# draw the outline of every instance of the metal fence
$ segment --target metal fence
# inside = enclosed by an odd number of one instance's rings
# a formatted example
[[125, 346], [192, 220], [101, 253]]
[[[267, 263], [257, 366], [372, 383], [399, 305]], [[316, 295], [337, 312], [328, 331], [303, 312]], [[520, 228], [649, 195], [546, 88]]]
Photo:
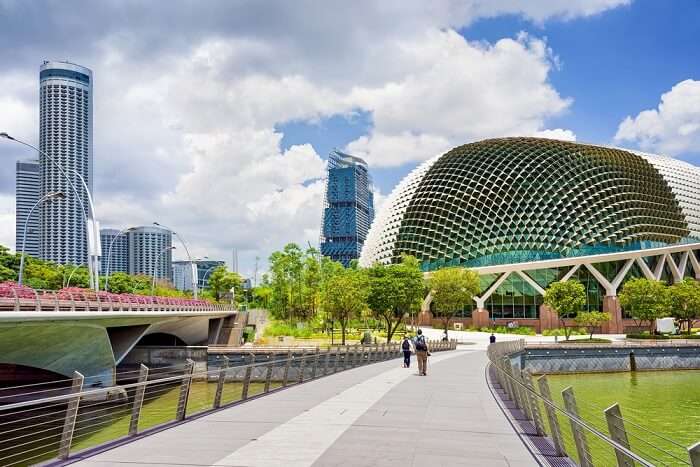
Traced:
[[[607, 426], [607, 434], [581, 415], [580, 407], [586, 405], [585, 401], [577, 401], [572, 387], [565, 388], [562, 392], [563, 404], [557, 405], [552, 396], [546, 374], [536, 378], [529, 372], [520, 368], [519, 356], [525, 349], [525, 340], [491, 344], [487, 352], [494, 381], [502, 393], [534, 428], [536, 436], [547, 440], [553, 451], [555, 457], [566, 458], [582, 467], [617, 465], [621, 467], [667, 465], [690, 465], [700, 467], [700, 442], [690, 447], [683, 446], [665, 436], [648, 429], [623, 417], [620, 405], [616, 403], [601, 412]], [[684, 457], [661, 446], [660, 440], [676, 445], [688, 453]], [[631, 424], [638, 430], [634, 432], [628, 429]]]
[[[219, 367], [199, 372], [194, 371], [194, 361], [188, 360], [185, 364], [150, 369], [143, 364], [137, 370], [121, 372], [117, 375], [121, 381], [132, 382], [104, 388], [90, 388], [93, 377], [86, 377], [77, 372], [69, 379], [0, 389], [0, 420], [0, 466], [30, 465], [52, 459], [60, 461], [87, 449], [97, 449], [106, 443], [122, 442], [141, 433], [166, 427], [187, 419], [291, 386], [356, 367], [397, 358], [402, 355], [400, 344], [386, 344], [338, 346], [323, 350], [317, 349], [295, 354], [290, 349], [285, 357], [256, 362], [254, 354], [250, 354], [245, 365], [229, 366], [226, 357]], [[430, 352], [453, 350], [457, 345], [455, 341], [430, 341]]]

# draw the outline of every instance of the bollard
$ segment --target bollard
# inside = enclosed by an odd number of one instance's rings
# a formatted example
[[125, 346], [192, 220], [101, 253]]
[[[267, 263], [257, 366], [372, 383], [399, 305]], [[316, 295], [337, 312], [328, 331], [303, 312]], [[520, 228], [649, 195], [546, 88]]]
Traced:
[[329, 368], [330, 358], [331, 352], [331, 348], [329, 347], [326, 352], [326, 353], [324, 361], [323, 374], [324, 376], [328, 374]]
[[689, 447], [688, 450], [690, 461], [692, 467], [700, 467], [700, 442], [699, 442]]
[[183, 421], [186, 415], [186, 410], [194, 366], [194, 361], [190, 359], [187, 359], [183, 373], [183, 376], [181, 384], [176, 413], [176, 421]]
[[302, 349], [302, 354], [300, 358], [299, 372], [298, 379], [298, 383], [302, 383], [303, 381], [305, 371], [306, 363], [306, 349]]
[[382, 359], [384, 360], [388, 360], [388, 355], [387, 344], [382, 344]]
[[135, 436], [138, 432], [138, 426], [140, 414], [143, 403], [149, 369], [145, 365], [141, 364], [138, 379], [139, 386], [137, 386], [134, 396], [134, 401], [132, 407], [130, 423], [128, 433], [129, 436]]
[[366, 346], [363, 344], [361, 348], [361, 361], [363, 365], [365, 365], [369, 363], [368, 358], [366, 358], [366, 352], [367, 354]]
[[349, 367], [349, 362], [350, 364], [349, 357], [349, 352], [350, 350], [348, 346], [345, 346], [344, 359], [344, 368], [346, 371]]
[[292, 355], [291, 350], [288, 350], [287, 358], [283, 375], [283, 382], [282, 386], [285, 387], [287, 386], [288, 382], [289, 371], [292, 358]]
[[241, 395], [241, 400], [246, 400], [248, 397], [250, 382], [252, 374], [253, 367], [252, 366], [255, 362], [256, 358], [255, 354], [250, 354], [250, 360], [247, 365], [245, 370], [243, 383]]
[[[604, 411], [609, 431], [611, 438], [619, 444], [627, 449], [630, 449], [630, 445], [620, 410], [619, 404], [615, 403]], [[617, 461], [618, 467], [634, 467], [634, 460], [618, 449], [615, 449], [615, 453]]]
[[536, 430], [538, 436], [546, 436], [543, 419], [542, 418], [539, 405], [539, 401], [537, 397], [532, 379], [532, 375], [527, 371], [525, 371], [523, 376], [529, 397], [531, 409]]
[[229, 359], [224, 356], [223, 359], [222, 366], [219, 371], [216, 390], [213, 404], [213, 408], [215, 409], [220, 407], [226, 376], [227, 371], [229, 364]]
[[334, 354], [334, 363], [333, 372], [334, 374], [338, 372], [339, 371], [340, 353], [340, 348], [338, 345]]
[[585, 432], [571, 417], [580, 418], [578, 412], [575, 396], [572, 387], [569, 386], [562, 391], [565, 407], [570, 416], [570, 423], [579, 459], [579, 467], [594, 467], [590, 454]]
[[267, 393], [270, 391], [270, 388], [273, 370], [273, 362], [269, 362], [267, 365], [267, 368], [265, 381], [264, 392]]
[[[64, 460], [68, 458], [72, 442], [77, 415], [80, 401], [80, 397], [76, 396], [68, 402], [59, 448], [59, 459]], [[72, 382], [71, 393], [76, 394], [82, 392], [84, 378], [82, 374], [74, 370]]]
[[550, 389], [545, 374], [537, 379], [540, 393], [545, 400], [545, 404], [544, 404], [548, 419], [552, 438], [557, 456], [562, 457], [566, 457], [566, 451], [556, 411], [550, 404], [553, 404]]
[[311, 379], [315, 379], [316, 377], [317, 369], [319, 361], [319, 348], [317, 347], [315, 351], [312, 370], [311, 375]]

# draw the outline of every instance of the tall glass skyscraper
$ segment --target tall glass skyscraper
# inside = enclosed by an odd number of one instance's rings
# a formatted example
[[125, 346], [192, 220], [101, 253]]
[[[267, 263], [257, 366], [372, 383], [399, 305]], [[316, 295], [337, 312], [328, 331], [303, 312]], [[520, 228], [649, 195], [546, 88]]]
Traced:
[[[119, 235], [120, 230], [116, 229], [104, 228], [100, 230], [100, 238], [102, 254], [100, 265], [100, 274], [107, 275], [107, 269], [108, 259], [110, 260], [109, 269], [110, 274], [117, 272], [128, 272], [128, 261], [129, 257], [128, 242], [128, 236], [125, 234]], [[111, 257], [109, 257], [110, 244], [112, 246]]]
[[[40, 149], [50, 155], [68, 175], [80, 194], [84, 206], [88, 207], [88, 201], [76, 172], [82, 176], [92, 191], [92, 123], [93, 119], [92, 92], [93, 79], [91, 70], [69, 62], [45, 61], [40, 68]], [[58, 169], [44, 157], [40, 155], [40, 195], [59, 191], [66, 194], [66, 199], [60, 203], [42, 203], [40, 213], [41, 234], [40, 239], [40, 257], [60, 263], [84, 264], [87, 260], [87, 245], [86, 232], [81, 204]]]
[[128, 249], [129, 253], [128, 262], [128, 272], [132, 274], [152, 276], [154, 272], [154, 266], [156, 269], [155, 275], [158, 279], [171, 279], [172, 269], [172, 251], [169, 249], [172, 245], [172, 232], [163, 228], [152, 226], [143, 226], [135, 228], [128, 233]]
[[40, 166], [38, 161], [18, 161], [16, 164], [16, 251], [21, 251], [22, 247], [22, 240], [25, 233], [25, 223], [26, 225], [26, 243], [24, 246], [24, 253], [34, 257], [39, 257], [40, 253], [40, 228], [39, 209], [34, 209], [30, 219], [26, 222], [30, 211], [39, 199], [40, 185]]
[[364, 243], [374, 216], [373, 187], [367, 164], [363, 159], [336, 150], [330, 153], [328, 163], [321, 237], [321, 254], [341, 263], [347, 266], [351, 260], [359, 258]]

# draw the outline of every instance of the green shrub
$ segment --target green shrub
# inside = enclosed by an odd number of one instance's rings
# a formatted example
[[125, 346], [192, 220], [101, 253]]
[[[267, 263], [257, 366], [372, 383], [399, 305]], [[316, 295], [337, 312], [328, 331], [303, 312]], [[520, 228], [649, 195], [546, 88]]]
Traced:
[[312, 328], [306, 327], [301, 329], [282, 322], [271, 322], [266, 328], [264, 334], [266, 337], [289, 336], [297, 338], [310, 338], [313, 334]]
[[558, 341], [558, 343], [563, 344], [568, 344], [572, 343], [579, 344], [584, 344], [607, 343], [611, 343], [612, 341], [608, 339], [600, 338], [587, 338], [583, 339], [571, 339], [567, 341], [563, 340]]
[[671, 338], [669, 335], [659, 334], [650, 334], [647, 332], [643, 333], [635, 333], [627, 334], [626, 337], [628, 339], [640, 339], [661, 340], [667, 340]]
[[[542, 331], [542, 336], [565, 336], [565, 332], [563, 328], [555, 328], [553, 329], [546, 329]], [[583, 328], [571, 328], [570, 335], [585, 335], [589, 333]]]

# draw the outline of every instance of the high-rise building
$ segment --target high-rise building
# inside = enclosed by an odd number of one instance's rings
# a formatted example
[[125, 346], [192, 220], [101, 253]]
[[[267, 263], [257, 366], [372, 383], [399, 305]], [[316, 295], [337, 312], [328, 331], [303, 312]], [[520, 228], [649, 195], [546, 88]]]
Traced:
[[38, 208], [35, 208], [28, 220], [29, 213], [40, 197], [40, 166], [38, 161], [17, 161], [16, 167], [16, 251], [21, 251], [22, 247], [22, 240], [25, 233], [25, 224], [26, 226], [26, 239], [24, 247], [24, 253], [34, 257], [39, 257], [40, 253], [40, 213]]
[[360, 158], [335, 150], [329, 155], [324, 202], [324, 206], [320, 248], [322, 254], [342, 263], [347, 266], [351, 260], [359, 258], [364, 243], [374, 216], [374, 207], [372, 182], [366, 162]]
[[[100, 274], [105, 275], [109, 272], [111, 274], [117, 272], [129, 272], [128, 263], [129, 258], [128, 237], [126, 233], [119, 235], [120, 230], [116, 229], [105, 228], [100, 230], [100, 238], [102, 254], [100, 265]], [[109, 268], [106, 267], [109, 259]], [[109, 255], [110, 251], [111, 244], [111, 256]]]
[[[179, 290], [193, 291], [192, 270], [189, 261], [173, 261], [173, 285]], [[213, 270], [220, 266], [225, 266], [225, 261], [205, 260], [194, 261], [197, 270], [198, 282], [198, 287], [200, 290], [208, 286], [208, 280]]]
[[162, 279], [171, 279], [172, 267], [172, 232], [166, 229], [154, 226], [141, 226], [129, 231], [127, 240], [128, 244], [128, 272], [131, 274], [138, 274], [152, 276], [154, 272], [154, 266], [156, 269], [156, 277]]
[[[40, 149], [50, 155], [69, 177], [80, 194], [84, 206], [88, 205], [87, 196], [75, 171], [83, 177], [92, 192], [92, 124], [93, 118], [92, 95], [92, 72], [87, 68], [67, 62], [45, 61], [40, 68]], [[65, 178], [54, 164], [40, 156], [40, 196], [50, 192], [64, 192], [67, 198], [61, 203], [45, 203], [41, 205], [41, 216], [40, 257], [60, 263], [83, 264], [87, 259], [87, 242], [83, 211], [79, 199], [75, 196]]]

